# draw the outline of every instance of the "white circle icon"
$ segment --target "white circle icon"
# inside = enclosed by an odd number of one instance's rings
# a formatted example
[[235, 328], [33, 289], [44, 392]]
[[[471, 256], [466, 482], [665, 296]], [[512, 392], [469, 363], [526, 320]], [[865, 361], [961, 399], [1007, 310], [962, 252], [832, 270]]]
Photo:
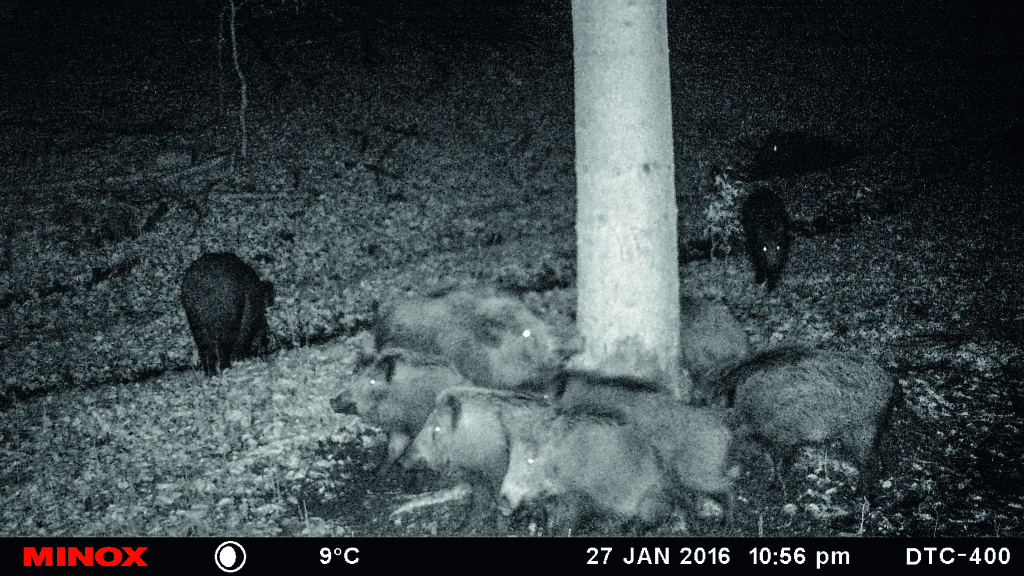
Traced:
[[236, 542], [232, 541], [226, 541], [219, 545], [215, 552], [215, 562], [218, 568], [226, 573], [233, 573], [239, 570], [244, 566], [246, 559], [246, 554], [244, 548]]

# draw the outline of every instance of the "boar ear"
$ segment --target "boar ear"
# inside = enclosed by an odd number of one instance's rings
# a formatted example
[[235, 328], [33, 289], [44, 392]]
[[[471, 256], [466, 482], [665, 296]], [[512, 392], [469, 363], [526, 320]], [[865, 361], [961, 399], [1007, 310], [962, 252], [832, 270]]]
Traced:
[[447, 395], [445, 399], [447, 405], [449, 409], [451, 418], [450, 428], [455, 429], [460, 418], [462, 409], [460, 400], [456, 397], [452, 395]]
[[383, 373], [386, 381], [389, 383], [392, 381], [396, 367], [397, 362], [400, 358], [400, 353], [396, 350], [390, 349], [381, 352], [377, 355], [374, 361], [375, 368]]
[[394, 373], [396, 368], [398, 357], [397, 355], [392, 355], [386, 359], [384, 369], [385, 367], [386, 378], [389, 383], [393, 380]]

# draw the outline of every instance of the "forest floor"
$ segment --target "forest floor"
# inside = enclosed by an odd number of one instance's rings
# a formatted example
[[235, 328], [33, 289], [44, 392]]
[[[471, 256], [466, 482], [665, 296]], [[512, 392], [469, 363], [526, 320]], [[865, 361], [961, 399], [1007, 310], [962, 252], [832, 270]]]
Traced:
[[[453, 285], [497, 287], [517, 294], [548, 323], [570, 330], [575, 311], [575, 208], [572, 46], [570, 10], [524, 1], [519, 9], [436, 14], [405, 1], [403, 16], [385, 15], [358, 1], [343, 11], [332, 3], [309, 2], [298, 10], [257, 3], [240, 15], [240, 67], [248, 83], [244, 156], [239, 118], [239, 81], [226, 44], [219, 53], [220, 13], [126, 5], [82, 14], [25, 8], [5, 15], [16, 32], [3, 58], [4, 109], [0, 118], [0, 222], [0, 536], [324, 536], [455, 535], [465, 500], [392, 516], [415, 492], [449, 487], [445, 479], [376, 478], [373, 471], [387, 447], [380, 430], [331, 411], [328, 401], [345, 386], [368, 339], [372, 302]], [[739, 253], [689, 260], [681, 268], [683, 290], [726, 301], [758, 350], [788, 344], [869, 353], [895, 378], [906, 394], [893, 425], [900, 432], [899, 463], [870, 501], [853, 489], [857, 472], [822, 448], [804, 453], [781, 487], [758, 458], [744, 465], [728, 523], [709, 522], [684, 511], [658, 535], [777, 536], [1024, 536], [1024, 416], [1021, 277], [1024, 127], [1012, 117], [1022, 91], [1021, 72], [998, 63], [1020, 61], [1021, 44], [1000, 25], [960, 30], [957, 14], [860, 12], [811, 15], [775, 6], [754, 17], [739, 7], [670, 12], [674, 134], [683, 241], [699, 245], [713, 188], [705, 184], [709, 165], [746, 162], [772, 144], [773, 134], [815, 134], [849, 154], [768, 179], [801, 227], [781, 283], [771, 295], [753, 284], [750, 263]], [[268, 315], [276, 353], [208, 379], [193, 367], [195, 350], [178, 297], [181, 273], [201, 252], [234, 251], [276, 286], [277, 300]], [[546, 535], [540, 516], [530, 511], [510, 518], [510, 535]]]

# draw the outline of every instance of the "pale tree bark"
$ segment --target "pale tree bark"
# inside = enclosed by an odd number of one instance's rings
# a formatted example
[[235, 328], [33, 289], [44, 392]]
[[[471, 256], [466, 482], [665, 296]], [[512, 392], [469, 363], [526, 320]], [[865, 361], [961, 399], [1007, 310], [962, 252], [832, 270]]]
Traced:
[[690, 379], [679, 363], [680, 314], [671, 112], [665, 0], [573, 0], [577, 201], [577, 249], [578, 325], [585, 347], [576, 364], [580, 368], [618, 375], [632, 375], [656, 379], [677, 395], [689, 397]]

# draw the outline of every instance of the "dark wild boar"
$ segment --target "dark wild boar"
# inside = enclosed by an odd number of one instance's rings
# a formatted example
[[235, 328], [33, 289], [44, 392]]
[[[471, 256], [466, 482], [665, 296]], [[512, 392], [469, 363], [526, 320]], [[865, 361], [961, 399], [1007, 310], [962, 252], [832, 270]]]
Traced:
[[741, 208], [741, 223], [746, 240], [746, 247], [754, 269], [756, 283], [767, 283], [767, 291], [771, 292], [777, 285], [788, 257], [791, 241], [791, 223], [783, 201], [769, 188], [760, 187], [752, 191]]
[[261, 280], [255, 271], [235, 255], [228, 253], [211, 253], [203, 255], [191, 264], [184, 274], [181, 287], [181, 298], [192, 334], [197, 346], [201, 365], [207, 374], [211, 375], [231, 366], [232, 362], [255, 355], [264, 348], [267, 334], [266, 309], [274, 302], [273, 284]]

